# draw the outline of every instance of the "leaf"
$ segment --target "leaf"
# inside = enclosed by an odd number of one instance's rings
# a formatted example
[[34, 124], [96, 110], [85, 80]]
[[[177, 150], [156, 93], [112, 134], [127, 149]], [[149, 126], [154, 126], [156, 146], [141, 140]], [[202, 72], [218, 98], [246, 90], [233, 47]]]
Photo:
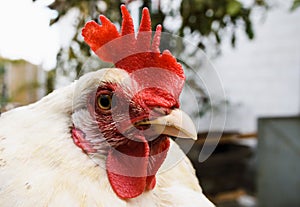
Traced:
[[252, 24], [250, 21], [246, 21], [245, 23], [246, 25], [244, 26], [246, 26], [245, 30], [247, 35], [249, 39], [253, 39], [254, 37], [254, 33], [253, 29]]
[[231, 37], [231, 44], [234, 49], [236, 45], [236, 35], [234, 31]]
[[242, 7], [241, 3], [235, 0], [231, 0], [228, 4], [226, 8], [226, 12], [231, 16], [233, 16], [237, 15], [240, 11]]
[[214, 33], [217, 43], [220, 44], [221, 42], [221, 38], [217, 31], [214, 32]]
[[299, 6], [300, 8], [300, 0], [294, 0], [293, 4], [290, 10], [293, 11], [295, 11]]

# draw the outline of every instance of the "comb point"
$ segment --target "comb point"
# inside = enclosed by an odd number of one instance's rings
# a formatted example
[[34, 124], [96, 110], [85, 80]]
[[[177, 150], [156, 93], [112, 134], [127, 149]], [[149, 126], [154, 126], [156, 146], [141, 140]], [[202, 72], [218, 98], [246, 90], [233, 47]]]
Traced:
[[104, 15], [100, 15], [99, 18], [99, 19], [101, 23], [101, 25], [103, 25], [110, 22], [110, 20], [106, 17]]
[[121, 35], [123, 36], [125, 35], [134, 33], [134, 27], [132, 18], [129, 12], [124, 4], [122, 5], [121, 6], [121, 11], [123, 20], [122, 22]]
[[139, 29], [139, 33], [141, 30], [141, 32], [146, 31], [151, 31], [151, 21], [150, 14], [148, 8], [144, 7], [146, 8], [143, 8], [141, 21]]
[[160, 48], [159, 50], [161, 35], [162, 27], [159, 23], [159, 25], [157, 25], [156, 29], [152, 43], [151, 50], [152, 48], [152, 51], [160, 53]]

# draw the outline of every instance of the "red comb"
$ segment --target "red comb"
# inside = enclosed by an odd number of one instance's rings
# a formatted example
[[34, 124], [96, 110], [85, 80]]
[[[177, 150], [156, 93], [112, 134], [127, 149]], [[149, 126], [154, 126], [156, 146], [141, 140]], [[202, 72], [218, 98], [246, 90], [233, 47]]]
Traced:
[[122, 23], [121, 32], [119, 33], [115, 25], [108, 19], [104, 16], [100, 14], [101, 26], [94, 21], [91, 21], [86, 24], [82, 31], [83, 36], [85, 41], [98, 56], [101, 60], [114, 63], [116, 67], [121, 68], [130, 73], [142, 68], [155, 68], [164, 69], [176, 74], [179, 78], [184, 80], [185, 78], [181, 65], [176, 60], [168, 50], [166, 50], [161, 54], [159, 47], [161, 34], [161, 25], [157, 26], [151, 45], [152, 34], [151, 27], [151, 21], [149, 11], [146, 7], [143, 10], [142, 17], [139, 30], [137, 36], [135, 36], [134, 29], [133, 20], [125, 6], [123, 4], [121, 8], [123, 20]]

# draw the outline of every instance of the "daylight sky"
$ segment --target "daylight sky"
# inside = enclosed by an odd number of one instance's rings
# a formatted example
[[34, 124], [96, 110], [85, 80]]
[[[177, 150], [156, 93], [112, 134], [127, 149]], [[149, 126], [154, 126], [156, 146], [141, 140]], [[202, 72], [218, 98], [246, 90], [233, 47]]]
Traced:
[[55, 17], [56, 13], [45, 6], [53, 1], [51, 0], [47, 0], [39, 1], [34, 4], [33, 5], [32, 0], [0, 0], [0, 56], [5, 58], [14, 59], [24, 59], [38, 65], [42, 65], [47, 69], [54, 67], [56, 56], [60, 42], [60, 38], [56, 27], [49, 27], [49, 21], [51, 17]]

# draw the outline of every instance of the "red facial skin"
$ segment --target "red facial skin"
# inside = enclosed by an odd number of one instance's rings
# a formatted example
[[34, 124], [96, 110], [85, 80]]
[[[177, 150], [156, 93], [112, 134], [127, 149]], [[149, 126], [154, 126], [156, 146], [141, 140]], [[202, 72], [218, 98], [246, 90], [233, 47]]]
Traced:
[[[156, 182], [155, 175], [166, 157], [170, 144], [169, 137], [162, 135], [146, 134], [147, 127], [143, 126], [137, 128], [129, 126], [140, 121], [165, 115], [178, 105], [177, 101], [164, 91], [157, 89], [153, 90], [152, 98], [149, 102], [150, 89], [145, 90], [135, 95], [131, 95], [129, 91], [133, 90], [123, 90], [115, 84], [108, 83], [98, 88], [97, 94], [91, 94], [87, 104], [88, 111], [98, 124], [99, 130], [109, 145], [107, 152], [106, 167], [108, 177], [111, 185], [116, 194], [121, 198], [126, 199], [136, 197], [141, 194], [146, 190], [150, 190], [154, 188]], [[88, 154], [96, 153], [96, 149], [85, 140], [84, 135], [79, 129], [73, 128], [72, 132], [74, 143]], [[98, 103], [98, 97], [102, 95], [112, 95], [112, 108], [107, 110], [101, 108]]]

